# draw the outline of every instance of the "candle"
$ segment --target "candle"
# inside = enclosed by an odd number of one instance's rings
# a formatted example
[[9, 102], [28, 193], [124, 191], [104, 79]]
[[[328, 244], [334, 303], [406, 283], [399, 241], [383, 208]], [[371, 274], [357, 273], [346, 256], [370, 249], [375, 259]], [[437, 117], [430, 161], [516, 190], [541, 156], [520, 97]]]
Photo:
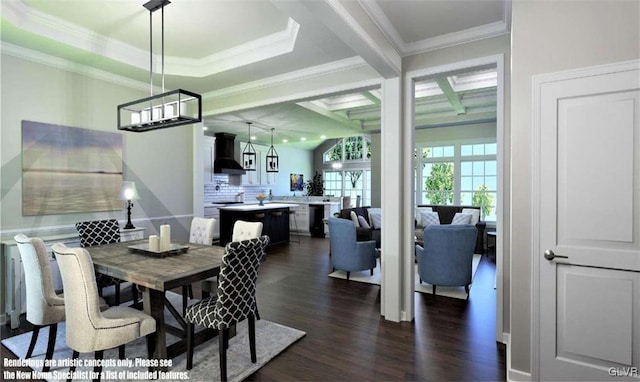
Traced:
[[150, 251], [159, 252], [159, 248], [160, 244], [159, 241], [159, 237], [156, 235], [150, 235], [149, 238], [149, 249]]
[[163, 251], [167, 251], [170, 249], [171, 239], [170, 237], [171, 233], [171, 229], [170, 225], [166, 224], [160, 226], [160, 250]]

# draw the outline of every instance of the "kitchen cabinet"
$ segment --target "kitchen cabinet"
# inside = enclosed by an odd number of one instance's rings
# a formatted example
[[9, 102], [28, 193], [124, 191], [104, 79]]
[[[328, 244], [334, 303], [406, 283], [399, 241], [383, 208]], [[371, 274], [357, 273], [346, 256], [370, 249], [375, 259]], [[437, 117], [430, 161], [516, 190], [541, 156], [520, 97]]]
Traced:
[[[256, 144], [252, 144], [256, 152], [256, 171], [247, 171], [245, 175], [242, 175], [242, 185], [266, 185], [273, 180], [273, 175], [268, 177], [267, 175], [265, 162], [266, 158], [265, 157], [268, 150], [267, 146]], [[244, 150], [246, 143], [241, 141], [240, 146], [241, 150]], [[241, 160], [242, 158], [241, 154], [240, 156]]]
[[214, 172], [215, 150], [215, 138], [210, 136], [204, 136], [203, 151], [203, 160], [204, 182], [205, 184], [209, 184], [214, 183]]
[[263, 222], [263, 227], [262, 234], [269, 236], [271, 245], [289, 242], [289, 208], [293, 208], [294, 205], [273, 203], [262, 206], [254, 205], [249, 205], [234, 207], [222, 207], [220, 210], [220, 237], [221, 245], [226, 245], [232, 238], [233, 225], [237, 220], [241, 220], [251, 222]]
[[293, 213], [290, 219], [290, 230], [298, 234], [306, 235], [310, 235], [309, 213], [309, 209], [307, 204], [300, 204], [290, 209]]

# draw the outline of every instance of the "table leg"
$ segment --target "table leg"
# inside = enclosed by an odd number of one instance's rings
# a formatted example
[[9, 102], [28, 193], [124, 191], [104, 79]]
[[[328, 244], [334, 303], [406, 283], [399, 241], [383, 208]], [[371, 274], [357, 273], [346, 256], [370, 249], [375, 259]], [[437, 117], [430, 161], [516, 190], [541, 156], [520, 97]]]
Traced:
[[156, 323], [156, 337], [154, 354], [155, 358], [160, 360], [164, 359], [168, 359], [166, 340], [166, 334], [164, 316], [164, 291], [161, 291], [149, 288], [144, 288], [143, 295], [143, 299], [144, 311], [155, 319]]

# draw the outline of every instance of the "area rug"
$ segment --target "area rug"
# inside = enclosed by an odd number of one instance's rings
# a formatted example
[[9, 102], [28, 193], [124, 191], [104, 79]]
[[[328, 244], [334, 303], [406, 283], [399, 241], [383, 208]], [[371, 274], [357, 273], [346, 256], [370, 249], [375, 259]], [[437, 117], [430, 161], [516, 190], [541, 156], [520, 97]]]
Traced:
[[[374, 270], [373, 277], [370, 273], [370, 270], [368, 270], [357, 272], [351, 272], [349, 280], [352, 281], [380, 285], [381, 281], [380, 269], [380, 264], [378, 259], [378, 264]], [[440, 296], [444, 296], [461, 299], [466, 299], [467, 295], [463, 287], [450, 287], [438, 286], [436, 289], [436, 295]], [[420, 283], [419, 277], [417, 273], [417, 264], [415, 270], [415, 291], [421, 293], [432, 294], [432, 285], [425, 282]], [[472, 262], [472, 281], [477, 269], [482, 256], [479, 254], [474, 254]], [[329, 274], [329, 277], [341, 279], [346, 279], [346, 272], [341, 270], [337, 270]]]
[[[182, 381], [186, 379], [193, 381], [213, 381], [220, 380], [218, 349], [218, 341], [216, 337], [196, 347], [194, 352], [193, 369], [186, 371], [186, 353], [171, 360], [172, 364], [166, 374], [149, 375], [147, 366], [135, 366], [136, 360], [147, 360], [146, 340], [141, 338], [126, 345], [126, 357], [135, 364], [119, 366], [117, 349], [105, 350], [104, 359], [117, 365], [103, 368], [102, 380], [135, 381], [154, 379], [165, 381]], [[237, 326], [235, 337], [229, 340], [229, 347], [227, 351], [227, 375], [229, 381], [241, 381], [253, 373], [306, 334], [305, 332], [262, 319], [256, 321], [256, 341], [257, 363], [252, 363], [250, 357], [248, 333], [246, 319]], [[31, 338], [31, 332], [2, 340], [2, 344], [20, 358], [24, 358]], [[72, 350], [65, 345], [65, 323], [59, 324], [54, 355], [55, 363], [60, 364], [72, 357]], [[68, 367], [52, 367], [49, 373], [41, 373], [42, 368], [40, 364], [32, 373], [31, 377], [53, 381], [66, 380]], [[44, 359], [48, 329], [42, 329], [31, 360], [38, 362]], [[78, 367], [79, 378], [74, 378], [74, 381], [90, 380], [89, 373], [93, 367]], [[181, 306], [181, 295], [168, 296], [176, 307]], [[80, 358], [89, 360], [93, 359], [92, 354], [81, 354]], [[176, 342], [177, 338], [168, 334], [168, 343]], [[166, 321], [173, 320], [167, 314]]]

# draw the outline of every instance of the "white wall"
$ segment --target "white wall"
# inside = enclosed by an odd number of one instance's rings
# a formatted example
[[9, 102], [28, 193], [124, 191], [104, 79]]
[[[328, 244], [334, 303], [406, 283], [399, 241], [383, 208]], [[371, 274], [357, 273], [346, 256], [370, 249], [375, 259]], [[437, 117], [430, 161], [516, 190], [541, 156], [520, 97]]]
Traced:
[[530, 337], [531, 313], [531, 270], [532, 256], [537, 255], [531, 253], [531, 210], [538, 207], [530, 203], [532, 104], [532, 79], [533, 75], [640, 58], [640, 1], [628, 1], [586, 1], [574, 2], [514, 1], [512, 24], [512, 95], [511, 99], [512, 223], [511, 307], [511, 368], [526, 373], [531, 371]]
[[[118, 133], [116, 105], [148, 95], [148, 94], [108, 82], [3, 54], [2, 59], [2, 98], [1, 161], [2, 167], [1, 230], [3, 236], [16, 230], [31, 232], [47, 227], [71, 227], [77, 221], [89, 219], [115, 218], [122, 221], [127, 219], [125, 209], [109, 212], [35, 216], [22, 216], [21, 151], [21, 120], [28, 120]], [[124, 180], [135, 180], [141, 199], [134, 205], [131, 218], [144, 220], [162, 217], [188, 215], [192, 213], [192, 158], [191, 126], [184, 126], [175, 128], [143, 133], [122, 132], [124, 138], [123, 157]], [[177, 235], [181, 229], [175, 229]]]

